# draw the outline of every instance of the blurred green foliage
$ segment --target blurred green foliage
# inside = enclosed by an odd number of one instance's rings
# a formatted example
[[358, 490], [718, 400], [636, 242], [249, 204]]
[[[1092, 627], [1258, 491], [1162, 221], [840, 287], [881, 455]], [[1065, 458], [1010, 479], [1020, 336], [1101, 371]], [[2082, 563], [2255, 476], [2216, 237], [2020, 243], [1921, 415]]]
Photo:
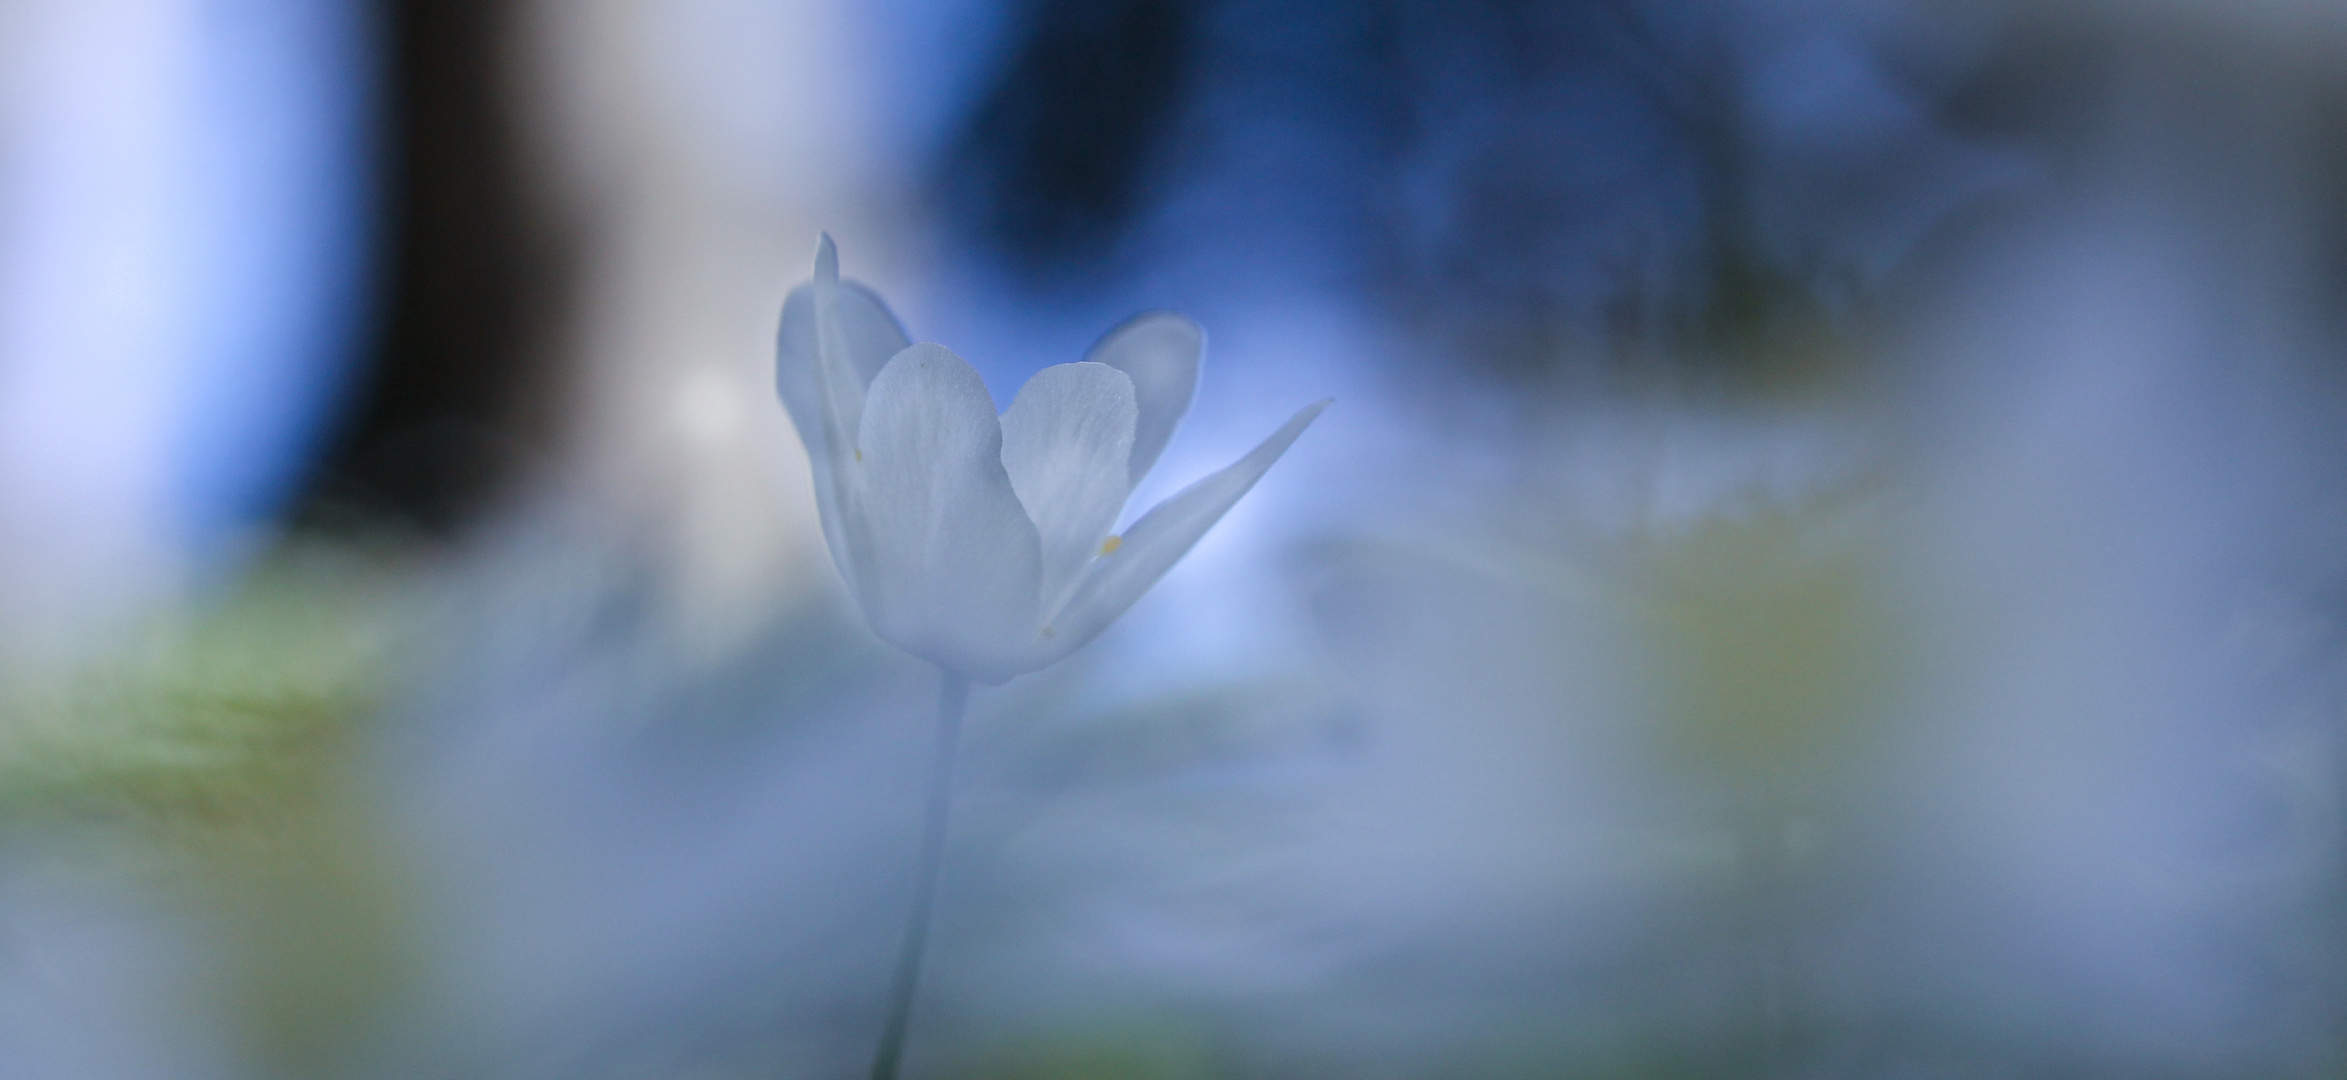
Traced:
[[0, 811], [13, 823], [69, 817], [154, 827], [184, 837], [192, 828], [216, 833], [264, 823], [292, 802], [310, 797], [355, 723], [382, 703], [417, 612], [404, 575], [391, 566], [344, 551], [300, 547], [273, 555], [215, 601], [157, 614], [113, 647], [75, 664], [13, 670], [0, 694]]
[[1637, 613], [1653, 656], [1660, 709], [1672, 749], [1714, 776], [1756, 778], [1771, 784], [1825, 760], [1858, 725], [1880, 713], [1896, 678], [1898, 624], [1887, 586], [1885, 537], [1862, 516], [1831, 505], [1793, 507], [1764, 503], [1742, 513], [1709, 515], [1675, 537], [1641, 540], [1631, 558], [1642, 601]]
[[[364, 549], [311, 543], [288, 546], [267, 556], [215, 598], [156, 613], [112, 646], [69, 665], [16, 663], [0, 694], [0, 824], [28, 850], [98, 865], [120, 888], [172, 901], [212, 928], [211, 967], [192, 991], [220, 1001], [245, 1022], [243, 1043], [265, 1075], [320, 1075], [344, 1064], [406, 978], [402, 930], [405, 882], [378, 823], [353, 784], [349, 758], [366, 721], [381, 710], [413, 663], [430, 591], [418, 569]], [[64, 845], [30, 843], [47, 834], [67, 837]]]

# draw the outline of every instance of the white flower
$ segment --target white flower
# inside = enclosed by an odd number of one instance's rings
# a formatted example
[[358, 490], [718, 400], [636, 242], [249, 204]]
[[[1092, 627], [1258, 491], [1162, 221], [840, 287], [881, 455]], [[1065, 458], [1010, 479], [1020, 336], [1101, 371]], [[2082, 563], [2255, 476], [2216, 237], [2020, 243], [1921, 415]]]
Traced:
[[839, 280], [835, 247], [827, 236], [818, 248], [814, 281], [788, 296], [779, 333], [777, 387], [812, 461], [820, 518], [835, 561], [878, 636], [951, 672], [993, 684], [1053, 663], [1090, 641], [1155, 583], [1266, 471], [1328, 402], [1308, 405], [1240, 461], [1191, 485], [1138, 519], [1122, 537], [1111, 533], [1133, 486], [1149, 471], [1191, 401], [1203, 342], [1202, 330], [1183, 316], [1156, 311], [1128, 320], [1096, 344], [1085, 361], [1038, 371], [999, 418], [977, 370], [935, 343], [911, 344], [887, 305], [867, 287]]

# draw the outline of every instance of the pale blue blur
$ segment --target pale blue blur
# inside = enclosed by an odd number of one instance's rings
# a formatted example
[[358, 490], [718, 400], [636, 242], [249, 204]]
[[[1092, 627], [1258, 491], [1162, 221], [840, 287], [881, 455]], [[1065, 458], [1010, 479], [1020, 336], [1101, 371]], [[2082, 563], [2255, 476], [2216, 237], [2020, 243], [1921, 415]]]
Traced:
[[15, 525], [0, 536], [0, 587], [35, 637], [213, 572], [267, 530], [304, 473], [364, 342], [378, 224], [377, 29], [367, 4], [334, 0], [63, 0], [14, 5], [0, 160], [0, 500]]

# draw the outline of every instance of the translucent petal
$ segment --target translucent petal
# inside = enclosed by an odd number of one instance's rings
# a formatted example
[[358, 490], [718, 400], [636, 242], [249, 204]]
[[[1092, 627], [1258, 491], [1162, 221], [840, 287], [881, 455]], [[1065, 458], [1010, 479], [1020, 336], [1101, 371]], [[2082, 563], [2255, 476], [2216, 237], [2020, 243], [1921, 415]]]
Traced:
[[[857, 373], [859, 386], [866, 387], [891, 358], [912, 342], [896, 317], [877, 293], [858, 281], [839, 280], [837, 297], [839, 324], [852, 369]], [[820, 397], [815, 373], [817, 340], [813, 283], [795, 288], [786, 299], [779, 342], [782, 362], [777, 371], [778, 389], [797, 424], [804, 409], [809, 419], [801, 431], [820, 431], [811, 424], [819, 419]]]
[[1134, 383], [1124, 372], [1096, 362], [1047, 367], [1031, 378], [1002, 417], [1002, 459], [1012, 485], [1039, 535], [1042, 555], [1041, 597], [1045, 607], [1055, 607], [1110, 533], [1130, 491], [1128, 467], [1133, 448], [1137, 411]]
[[889, 360], [911, 343], [899, 320], [875, 291], [857, 281], [842, 279], [839, 284], [839, 317], [851, 362], [863, 383], [867, 387]]
[[[778, 334], [776, 380], [778, 393], [808, 452], [820, 516], [827, 543], [843, 575], [853, 582], [855, 576], [842, 528], [841, 479], [832, 464], [836, 456], [825, 431], [825, 400], [819, 368], [815, 284], [795, 288], [786, 299]], [[856, 379], [856, 392], [845, 402], [860, 414], [863, 390], [886, 362], [909, 343], [899, 323], [879, 296], [858, 283], [842, 281], [836, 287], [837, 321]], [[841, 445], [854, 427], [852, 420], [840, 426]]]
[[1330, 402], [1324, 400], [1305, 407], [1266, 440], [1234, 464], [1195, 483], [1157, 506], [1136, 522], [1113, 551], [1096, 559], [1062, 610], [1048, 620], [1054, 651], [1046, 660], [1055, 660], [1094, 638], [1163, 576], [1260, 478]]
[[1157, 311], [1138, 314], [1107, 333], [1090, 351], [1085, 359], [1115, 367], [1132, 379], [1139, 413], [1130, 461], [1130, 484], [1137, 485], [1157, 460], [1189, 406], [1195, 389], [1204, 342], [1204, 331], [1190, 319], [1172, 312]]
[[886, 365], [871, 385], [857, 442], [860, 514], [848, 518], [865, 558], [857, 584], [864, 610], [879, 636], [946, 669], [995, 683], [1026, 670], [1039, 637], [1040, 550], [1037, 534], [1009, 481], [1002, 459], [1002, 429], [981, 378], [969, 364], [942, 346], [924, 343], [906, 348]]

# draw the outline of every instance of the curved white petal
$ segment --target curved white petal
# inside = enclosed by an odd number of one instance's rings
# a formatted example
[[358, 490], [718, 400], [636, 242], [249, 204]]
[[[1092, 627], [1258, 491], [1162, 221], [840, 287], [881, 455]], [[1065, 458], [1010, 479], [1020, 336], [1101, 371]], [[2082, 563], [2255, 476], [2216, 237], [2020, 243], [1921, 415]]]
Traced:
[[898, 319], [877, 292], [858, 281], [841, 279], [837, 295], [840, 324], [849, 359], [862, 384], [867, 387], [893, 357], [912, 343]]
[[[777, 338], [776, 386], [780, 397], [808, 453], [822, 526], [831, 552], [844, 577], [853, 583], [856, 575], [842, 528], [844, 510], [840, 479], [833, 463], [837, 455], [826, 427], [826, 400], [821, 372], [815, 284], [795, 288], [786, 299]], [[885, 363], [909, 343], [897, 319], [877, 294], [856, 282], [841, 281], [835, 288], [836, 318], [851, 368], [856, 374], [854, 394], [842, 395], [844, 416], [838, 427], [837, 444], [844, 448], [861, 412], [863, 391]]]
[[[778, 341], [777, 388], [794, 422], [808, 441], [819, 437], [822, 401], [817, 375], [817, 333], [814, 301], [815, 287], [812, 283], [795, 288], [786, 299]], [[837, 282], [837, 313], [842, 339], [859, 388], [866, 387], [891, 358], [911, 343], [900, 322], [876, 292], [859, 282], [844, 279]]]
[[880, 637], [954, 672], [995, 683], [1026, 670], [1039, 634], [1040, 543], [1002, 463], [1002, 429], [980, 375], [967, 362], [941, 346], [922, 342], [899, 352], [872, 381], [856, 443], [862, 459], [842, 463], [857, 478], [859, 511], [848, 519], [860, 552], [859, 598]]
[[1137, 485], [1157, 460], [1193, 399], [1204, 342], [1204, 330], [1187, 317], [1172, 312], [1156, 311], [1136, 315], [1105, 334], [1089, 351], [1085, 360], [1106, 364], [1123, 372], [1133, 381], [1139, 417], [1130, 458], [1130, 484]]
[[1134, 524], [1115, 551], [1096, 560], [1065, 605], [1049, 621], [1053, 651], [1045, 661], [1055, 660], [1094, 638], [1162, 577], [1260, 478], [1330, 402], [1326, 399], [1305, 407], [1238, 462], [1195, 483], [1151, 510]]
[[820, 237], [812, 289], [816, 348], [814, 369], [818, 397], [823, 407], [827, 448], [835, 456], [852, 446], [861, 419], [866, 380], [857, 372], [849, 351], [847, 328], [839, 310], [840, 287], [836, 247], [827, 233]]
[[1122, 371], [1099, 363], [1078, 363], [1047, 367], [1031, 378], [1002, 417], [1002, 459], [1013, 487], [1039, 534], [1042, 554], [1041, 604], [1046, 608], [1056, 607], [1112, 530], [1130, 491], [1128, 466], [1132, 453], [1137, 415], [1134, 382]]
[[824, 406], [816, 369], [818, 361], [812, 284], [792, 289], [784, 303], [777, 338], [776, 390], [795, 428], [819, 470], [827, 459], [822, 427]]

